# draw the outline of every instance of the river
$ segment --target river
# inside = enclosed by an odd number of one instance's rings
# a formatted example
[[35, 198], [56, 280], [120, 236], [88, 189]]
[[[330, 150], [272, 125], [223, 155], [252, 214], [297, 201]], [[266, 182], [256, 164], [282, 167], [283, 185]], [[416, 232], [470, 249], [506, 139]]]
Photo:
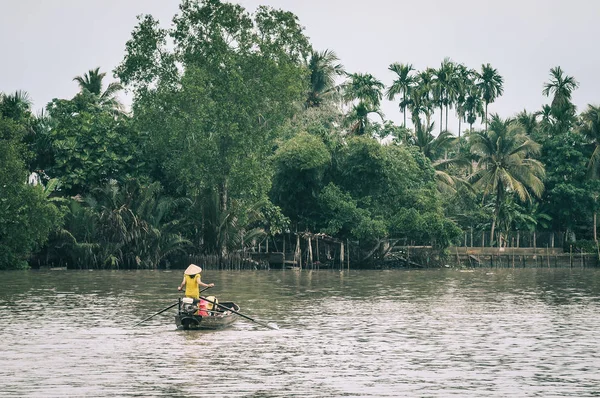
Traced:
[[132, 325], [175, 302], [183, 271], [13, 271], [0, 273], [0, 396], [17, 397], [376, 397], [600, 397], [600, 271], [595, 269], [459, 269], [401, 271], [205, 271], [203, 281], [217, 285], [209, 291], [221, 301], [234, 301], [241, 306], [240, 312], [262, 322], [278, 324], [280, 330], [271, 330], [241, 317], [230, 329], [218, 331], [176, 331], [173, 318], [175, 308], [136, 326]]

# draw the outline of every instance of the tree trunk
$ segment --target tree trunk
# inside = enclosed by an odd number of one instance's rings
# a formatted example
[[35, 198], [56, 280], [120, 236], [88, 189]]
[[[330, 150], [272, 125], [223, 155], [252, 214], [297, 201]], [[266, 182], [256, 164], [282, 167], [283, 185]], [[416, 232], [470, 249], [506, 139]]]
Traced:
[[[221, 185], [220, 200], [220, 204], [219, 202], [221, 212], [223, 213], [227, 212], [228, 206], [228, 185], [226, 179]], [[228, 250], [227, 246], [229, 238], [228, 235], [228, 227], [224, 225], [223, 238], [220, 244], [220, 254], [222, 259], [227, 257]]]
[[597, 213], [598, 212], [594, 211], [593, 218], [593, 233], [594, 241], [597, 242]]
[[445, 129], [447, 132], [448, 128], [448, 110], [449, 106], [450, 105], [446, 104], [446, 120]]
[[443, 105], [440, 105], [440, 134], [442, 133], [443, 125]]
[[404, 91], [403, 100], [404, 108], [403, 112], [404, 116], [403, 127], [406, 127], [406, 91]]
[[488, 131], [488, 102], [486, 102], [485, 109], [485, 118], [486, 134]]
[[313, 267], [313, 258], [312, 243], [312, 239], [310, 236], [307, 238], [308, 248], [308, 264], [312, 270]]
[[458, 135], [459, 140], [461, 136], [461, 123], [462, 119], [459, 115], [459, 122]]

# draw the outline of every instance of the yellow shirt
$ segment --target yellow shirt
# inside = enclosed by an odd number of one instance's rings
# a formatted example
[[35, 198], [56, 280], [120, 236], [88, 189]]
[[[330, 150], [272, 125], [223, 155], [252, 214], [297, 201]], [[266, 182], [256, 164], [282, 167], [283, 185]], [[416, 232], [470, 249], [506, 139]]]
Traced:
[[185, 282], [186, 280], [185, 289], [185, 296], [187, 297], [199, 299], [199, 284], [201, 281], [200, 273], [192, 276], [188, 275], [185, 275]]

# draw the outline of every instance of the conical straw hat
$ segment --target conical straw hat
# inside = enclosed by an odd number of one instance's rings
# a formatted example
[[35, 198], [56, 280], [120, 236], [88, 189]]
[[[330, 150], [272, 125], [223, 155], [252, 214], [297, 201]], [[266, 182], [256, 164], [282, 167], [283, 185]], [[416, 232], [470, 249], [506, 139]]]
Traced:
[[184, 272], [184, 274], [189, 275], [193, 275], [201, 273], [202, 269], [202, 268], [194, 264], [190, 264]]

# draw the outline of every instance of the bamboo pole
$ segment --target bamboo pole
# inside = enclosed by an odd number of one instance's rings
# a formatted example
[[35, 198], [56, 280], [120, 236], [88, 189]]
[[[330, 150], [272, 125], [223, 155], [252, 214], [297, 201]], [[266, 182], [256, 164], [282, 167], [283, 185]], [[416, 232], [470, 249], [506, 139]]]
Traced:
[[347, 238], [346, 243], [347, 257], [346, 255], [347, 266], [348, 270], [350, 270], [350, 248], [349, 241]]

